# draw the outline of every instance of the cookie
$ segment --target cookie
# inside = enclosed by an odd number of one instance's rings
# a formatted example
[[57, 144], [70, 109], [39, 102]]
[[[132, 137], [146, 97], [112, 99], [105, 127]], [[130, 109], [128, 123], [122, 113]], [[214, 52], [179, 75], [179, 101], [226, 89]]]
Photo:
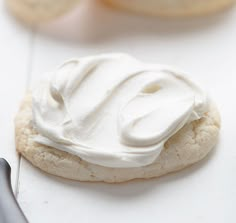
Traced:
[[24, 99], [16, 119], [16, 147], [19, 152], [34, 165], [49, 173], [66, 178], [83, 181], [101, 181], [113, 183], [126, 181], [139, 178], [144, 179], [156, 177], [179, 170], [204, 158], [216, 144], [220, 126], [220, 120], [218, 111], [204, 91], [179, 71], [169, 66], [142, 62], [127, 54], [117, 53], [111, 53], [72, 59], [67, 61], [46, 76]]
[[235, 3], [235, 0], [205, 0], [201, 1], [197, 0], [159, 0], [134, 0], [130, 1], [122, 0], [103, 0], [108, 4], [114, 7], [137, 13], [149, 15], [154, 16], [173, 17], [184, 16], [199, 16], [205, 14], [213, 13], [214, 12], [219, 11]]
[[45, 22], [56, 17], [64, 14], [75, 7], [78, 4], [79, 0], [6, 0], [7, 5], [10, 11], [18, 18], [24, 22], [28, 23], [28, 24]]

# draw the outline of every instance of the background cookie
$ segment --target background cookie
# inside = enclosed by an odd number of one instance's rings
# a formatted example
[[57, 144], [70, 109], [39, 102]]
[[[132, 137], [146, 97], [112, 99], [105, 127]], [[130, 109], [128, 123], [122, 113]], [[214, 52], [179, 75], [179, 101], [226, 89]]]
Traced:
[[49, 147], [38, 144], [34, 142], [34, 137], [38, 133], [33, 129], [32, 122], [32, 118], [31, 95], [27, 95], [23, 101], [15, 121], [16, 131], [16, 143], [17, 151], [20, 153], [34, 165], [51, 174], [75, 180], [86, 181], [102, 181], [111, 183], [127, 181], [137, 178], [149, 178], [156, 177], [179, 170], [204, 158], [214, 146], [216, 144], [220, 126], [220, 118], [217, 110], [212, 104], [210, 107], [205, 118], [195, 121], [183, 127], [179, 132], [169, 139], [165, 145], [165, 149], [161, 153], [156, 162], [148, 166], [136, 168], [109, 168], [96, 165], [87, 162], [74, 155]]
[[17, 17], [25, 22], [30, 23], [34, 23], [43, 22], [48, 20], [65, 13], [69, 10], [73, 8], [80, 1], [78, 0], [6, 0], [9, 10]]
[[214, 12], [233, 4], [236, 0], [134, 0], [130, 1], [122, 0], [105, 0], [103, 1], [113, 6], [135, 12], [149, 15], [166, 16], [184, 16], [199, 15]]

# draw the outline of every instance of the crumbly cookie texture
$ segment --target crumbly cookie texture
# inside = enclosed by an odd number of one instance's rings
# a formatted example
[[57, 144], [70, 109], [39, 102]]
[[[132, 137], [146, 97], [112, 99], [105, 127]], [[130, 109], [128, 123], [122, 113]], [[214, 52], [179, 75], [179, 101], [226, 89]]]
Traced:
[[6, 0], [7, 5], [9, 9], [16, 17], [25, 22], [30, 24], [35, 23], [45, 22], [46, 21], [52, 19], [65, 13], [71, 9], [76, 6], [79, 1], [80, 0]]
[[206, 14], [218, 11], [224, 8], [228, 7], [234, 3], [235, 3], [235, 0], [167, 0], [134, 0], [130, 1], [124, 0], [102, 0], [112, 6], [138, 13], [156, 16], [172, 17], [173, 16], [194, 16]]
[[29, 93], [24, 99], [15, 120], [16, 134], [16, 145], [17, 151], [21, 154], [34, 165], [47, 172], [54, 175], [70, 179], [82, 181], [101, 181], [109, 183], [123, 182], [139, 178], [145, 179], [149, 178], [158, 177], [162, 175], [182, 169], [204, 158], [216, 144], [220, 127], [220, 118], [217, 110], [212, 104], [209, 108], [209, 110], [204, 118], [186, 125], [178, 133], [173, 136], [166, 142], [165, 147], [156, 161], [152, 164], [144, 167], [134, 168], [110, 168], [101, 166], [86, 162], [77, 156], [49, 147], [34, 142], [34, 137], [38, 134], [32, 125], [32, 98]]

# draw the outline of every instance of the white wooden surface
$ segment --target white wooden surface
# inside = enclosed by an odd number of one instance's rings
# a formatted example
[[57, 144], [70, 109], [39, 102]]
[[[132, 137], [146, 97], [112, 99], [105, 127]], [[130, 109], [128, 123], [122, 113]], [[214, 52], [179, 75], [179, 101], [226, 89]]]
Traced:
[[12, 180], [13, 186], [15, 189], [19, 163], [19, 158], [15, 151], [14, 134], [14, 124], [13, 122], [15, 114], [18, 109], [19, 102], [25, 93], [29, 71], [30, 63], [31, 41], [32, 34], [17, 24], [15, 22], [13, 18], [7, 14], [4, 3], [2, 0], [0, 2], [0, 99], [1, 103], [0, 110], [0, 157], [3, 157], [8, 160], [12, 167]]
[[235, 223], [236, 219], [234, 213], [236, 198], [236, 152], [235, 148], [236, 100], [236, 8], [218, 15], [199, 19], [191, 19], [175, 21], [166, 21], [155, 18], [139, 17], [112, 10], [95, 1], [84, 1], [73, 13], [48, 24], [38, 27], [33, 32], [20, 26], [8, 15], [2, 5], [0, 6], [1, 48], [0, 80], [2, 84], [0, 89], [2, 106], [0, 120], [1, 126], [0, 155], [6, 157], [11, 162], [14, 172], [13, 179], [16, 179], [17, 167], [17, 157], [14, 151], [13, 126], [12, 121], [19, 102], [29, 82], [31, 86], [41, 78], [42, 74], [71, 57], [114, 51], [120, 51], [130, 53], [143, 60], [174, 65], [188, 71], [192, 78], [201, 84], [217, 102], [222, 114], [222, 130], [218, 146], [205, 160], [181, 172], [145, 182], [136, 182], [114, 185], [74, 182], [47, 175], [29, 164], [26, 160], [21, 158], [18, 184], [19, 190], [18, 199], [27, 217], [32, 223], [51, 222], [65, 223], [88, 222], [148, 222], [183, 223], [188, 222], [195, 223], [199, 222], [204, 223]]

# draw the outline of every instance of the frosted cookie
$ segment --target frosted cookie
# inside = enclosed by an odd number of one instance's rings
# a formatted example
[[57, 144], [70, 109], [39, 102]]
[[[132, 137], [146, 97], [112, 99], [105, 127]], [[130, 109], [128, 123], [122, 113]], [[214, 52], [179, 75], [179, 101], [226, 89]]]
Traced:
[[161, 65], [144, 63], [126, 54], [105, 54], [101, 55], [69, 60], [52, 72], [34, 88], [32, 92], [25, 96], [15, 121], [16, 131], [16, 147], [19, 152], [34, 165], [49, 173], [66, 178], [83, 181], [102, 181], [111, 183], [127, 181], [138, 178], [150, 178], [159, 176], [182, 169], [204, 158], [216, 144], [220, 126], [220, 119], [217, 109], [203, 91], [180, 72], [170, 67]]
[[79, 0], [6, 0], [7, 5], [10, 11], [17, 17], [27, 23], [38, 23], [46, 21], [61, 15], [65, 13], [74, 7], [75, 7]]
[[115, 7], [138, 13], [156, 16], [185, 16], [200, 15], [214, 12], [220, 10], [233, 4], [236, 0], [134, 0], [130, 1], [124, 0], [103, 0], [107, 3]]

